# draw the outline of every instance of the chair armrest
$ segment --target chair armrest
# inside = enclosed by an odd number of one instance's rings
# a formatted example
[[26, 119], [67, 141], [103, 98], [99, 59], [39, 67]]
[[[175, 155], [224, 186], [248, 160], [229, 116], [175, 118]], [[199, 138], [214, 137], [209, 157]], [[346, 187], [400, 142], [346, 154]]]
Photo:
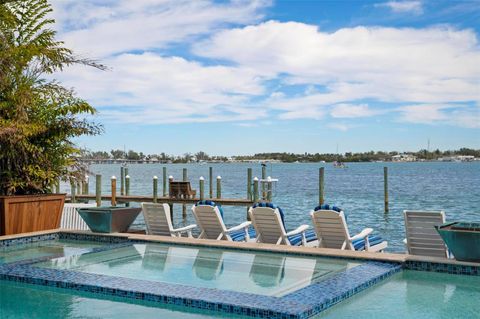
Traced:
[[295, 235], [305, 232], [309, 227], [309, 225], [302, 225], [300, 226], [296, 229], [287, 233], [286, 235], [289, 236]]
[[236, 231], [248, 228], [251, 224], [251, 222], [250, 221], [246, 221], [241, 224], [228, 229], [227, 230], [228, 233], [235, 231]]
[[363, 239], [367, 237], [373, 232], [373, 229], [371, 228], [365, 228], [358, 234], [350, 238], [350, 241], [353, 241], [359, 239]]
[[175, 229], [173, 229], [173, 232], [177, 233], [186, 232], [193, 229], [197, 227], [197, 225], [193, 224], [191, 225], [190, 225], [183, 227]]

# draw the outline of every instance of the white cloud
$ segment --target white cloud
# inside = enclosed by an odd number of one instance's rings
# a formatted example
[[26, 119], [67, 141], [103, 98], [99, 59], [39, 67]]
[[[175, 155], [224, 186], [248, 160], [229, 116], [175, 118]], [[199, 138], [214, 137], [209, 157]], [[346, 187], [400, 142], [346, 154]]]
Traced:
[[396, 103], [447, 103], [480, 101], [480, 51], [475, 33], [471, 30], [458, 30], [446, 27], [437, 27], [422, 29], [369, 27], [343, 28], [332, 33], [320, 32], [317, 27], [301, 23], [269, 21], [255, 26], [250, 26], [219, 32], [210, 39], [194, 46], [195, 53], [206, 57], [230, 60], [238, 65], [251, 67], [264, 77], [281, 79], [284, 85], [315, 85], [324, 87], [323, 91], [310, 90], [295, 96], [276, 93], [264, 102], [265, 107], [286, 111], [282, 118], [319, 118], [325, 114], [324, 108], [334, 104], [342, 104], [333, 108], [332, 116], [370, 116], [374, 114], [363, 106], [351, 106], [358, 100], [369, 99], [384, 103], [387, 107]]
[[[66, 1], [55, 0], [55, 16], [60, 22], [60, 37], [79, 53], [101, 58], [112, 70], [103, 72], [75, 67], [58, 76], [101, 110], [102, 116], [124, 122], [151, 123], [174, 123], [228, 121], [243, 121], [239, 125], [266, 117], [284, 119], [357, 118], [384, 114], [387, 107], [396, 112], [398, 103], [433, 107], [407, 108], [401, 109], [401, 121], [421, 123], [447, 123], [445, 116], [454, 116], [448, 123], [476, 127], [471, 118], [471, 109], [444, 110], [431, 106], [480, 102], [480, 51], [477, 36], [473, 30], [458, 30], [450, 27], [412, 28], [363, 27], [345, 28], [332, 32], [322, 32], [317, 26], [296, 22], [269, 21], [253, 25], [263, 19], [262, 11], [271, 1], [232, 1], [228, 2], [172, 0]], [[391, 10], [407, 10], [407, 3], [422, 3], [418, 1], [391, 2]], [[376, 101], [372, 110], [364, 101]], [[381, 111], [376, 105], [385, 105]]]
[[260, 80], [254, 71], [246, 68], [219, 66], [207, 66], [178, 57], [163, 57], [154, 53], [124, 54], [109, 59], [105, 62], [111, 67], [112, 71], [103, 72], [95, 70], [90, 70], [80, 67], [71, 68], [57, 77], [67, 85], [75, 87], [81, 96], [88, 97], [89, 102], [100, 108], [102, 115], [117, 120], [125, 122], [156, 123], [195, 122], [250, 120], [264, 116], [265, 111], [256, 109], [249, 104], [249, 97], [264, 94], [264, 89], [260, 84]]
[[156, 48], [164, 48], [173, 43], [177, 43], [187, 40], [191, 37], [211, 33], [216, 29], [231, 24], [245, 24], [257, 21], [262, 17], [261, 10], [270, 4], [268, 0], [244, 1], [234, 1], [221, 4], [206, 0], [189, 1], [185, 0], [143, 0], [97, 1], [93, 0], [76, 2], [57, 0], [52, 2], [55, 10], [54, 15], [61, 28], [59, 36], [67, 45], [79, 53], [102, 58], [112, 54], [137, 50], [150, 50]]
[[378, 112], [373, 110], [369, 108], [368, 104], [356, 104], [358, 105], [350, 104], [338, 104], [333, 106], [330, 112], [331, 116], [335, 118], [350, 118], [367, 117], [372, 116], [378, 114]]
[[459, 126], [467, 128], [480, 128], [480, 107], [476, 106], [455, 105], [423, 104], [417, 105], [410, 105], [399, 108], [401, 115], [400, 120], [406, 122], [428, 124], [445, 124]]
[[335, 129], [341, 131], [347, 131], [351, 128], [349, 126], [343, 123], [329, 123], [328, 126], [329, 127], [333, 129]]
[[386, 7], [396, 13], [412, 13], [418, 15], [423, 13], [423, 5], [421, 1], [387, 1], [389, 2], [375, 4], [376, 7]]

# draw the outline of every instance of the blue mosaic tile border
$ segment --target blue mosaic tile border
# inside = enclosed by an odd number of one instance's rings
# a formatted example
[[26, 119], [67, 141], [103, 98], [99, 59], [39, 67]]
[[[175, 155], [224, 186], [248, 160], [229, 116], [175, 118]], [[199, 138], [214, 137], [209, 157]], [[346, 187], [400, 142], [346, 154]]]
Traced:
[[[295, 292], [279, 298], [275, 297], [215, 289], [194, 287], [180, 285], [85, 273], [68, 270], [50, 269], [30, 266], [39, 259], [27, 261], [0, 265], [0, 279], [40, 285], [122, 297], [132, 299], [151, 301], [160, 303], [241, 315], [259, 318], [303, 319], [318, 313], [389, 276], [401, 268], [400, 264], [380, 263], [368, 263], [357, 266], [337, 274], [322, 282], [308, 286]], [[126, 245], [121, 243], [113, 246]]]
[[472, 266], [462, 265], [443, 263], [437, 263], [417, 261], [406, 261], [404, 264], [404, 268], [409, 270], [422, 271], [436, 272], [453, 274], [475, 276], [480, 276], [480, 266]]
[[20, 245], [37, 242], [51, 240], [58, 240], [59, 238], [59, 233], [53, 233], [49, 234], [40, 235], [32, 236], [28, 236], [10, 239], [6, 239], [0, 240], [0, 247], [6, 247], [16, 245]]
[[108, 236], [99, 234], [77, 233], [59, 232], [58, 235], [60, 240], [61, 239], [71, 240], [88, 241], [107, 243], [123, 243], [128, 242], [132, 243], [133, 241], [128, 239], [127, 237], [115, 236]]

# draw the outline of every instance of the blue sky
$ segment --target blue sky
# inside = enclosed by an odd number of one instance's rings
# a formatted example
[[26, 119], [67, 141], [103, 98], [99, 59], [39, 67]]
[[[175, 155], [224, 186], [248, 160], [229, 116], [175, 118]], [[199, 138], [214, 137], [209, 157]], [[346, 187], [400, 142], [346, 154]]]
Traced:
[[480, 148], [480, 1], [429, 1], [425, 0], [391, 1], [232, 1], [108, 0], [52, 1], [59, 38], [81, 55], [99, 59], [111, 69], [105, 72], [74, 66], [55, 76], [66, 85], [75, 87], [79, 95], [96, 107], [99, 113], [95, 120], [104, 124], [104, 135], [78, 139], [79, 145], [93, 150], [130, 149], [151, 153], [180, 154], [202, 150], [210, 154], [251, 154], [261, 152], [335, 152], [338, 143], [339, 152], [379, 150], [414, 150], [426, 148], [428, 139], [432, 148], [451, 149], [462, 147]]

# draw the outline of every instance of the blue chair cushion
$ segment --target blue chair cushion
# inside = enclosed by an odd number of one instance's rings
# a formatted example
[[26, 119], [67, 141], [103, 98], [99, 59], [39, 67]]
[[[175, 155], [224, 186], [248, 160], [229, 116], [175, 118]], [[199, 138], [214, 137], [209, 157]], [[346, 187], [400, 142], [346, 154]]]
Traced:
[[195, 206], [204, 205], [215, 207], [218, 207], [222, 220], [223, 220], [224, 216], [224, 213], [222, 208], [221, 205], [217, 205], [214, 201], [208, 200], [201, 200], [196, 203]]
[[[231, 232], [230, 235], [233, 241], [245, 241], [245, 231], [243, 230], [238, 230], [240, 231]], [[253, 227], [249, 227], [248, 232], [250, 238], [254, 238], [256, 237], [256, 233]]]
[[[383, 240], [380, 236], [376, 235], [369, 235], [368, 238], [370, 247], [374, 246], [383, 242]], [[355, 250], [359, 251], [360, 250], [364, 250], [365, 248], [365, 240], [363, 239], [357, 239], [352, 242], [353, 245]]]
[[272, 203], [268, 202], [258, 202], [253, 205], [253, 208], [260, 207], [268, 207], [274, 209], [278, 209], [281, 219], [283, 225], [285, 228], [284, 214], [281, 208], [278, 206]]
[[[302, 236], [301, 234], [297, 234], [297, 235], [288, 236], [289, 242], [290, 240], [291, 245], [296, 246], [298, 246], [302, 244]], [[305, 233], [306, 241], [309, 242], [316, 240], [317, 240], [317, 237], [314, 229], [307, 229]]]
[[[320, 205], [314, 208], [314, 211], [323, 210], [330, 210], [335, 211], [339, 213], [343, 210], [342, 209], [336, 206], [327, 204], [322, 204], [324, 205]], [[346, 222], [347, 220], [347, 215], [344, 211], [344, 215]]]
[[[284, 217], [284, 213], [280, 207], [272, 203], [268, 202], [259, 202], [254, 204], [253, 208], [258, 207], [268, 207], [274, 209], [278, 209], [284, 228], [286, 229]], [[296, 246], [301, 245], [302, 241], [302, 235], [300, 234], [296, 234], [298, 235], [293, 235], [288, 237], [289, 240], [291, 244]], [[305, 232], [305, 234], [307, 241], [308, 242], [312, 241], [317, 240], [317, 237], [315, 232], [314, 229], [310, 229]]]

